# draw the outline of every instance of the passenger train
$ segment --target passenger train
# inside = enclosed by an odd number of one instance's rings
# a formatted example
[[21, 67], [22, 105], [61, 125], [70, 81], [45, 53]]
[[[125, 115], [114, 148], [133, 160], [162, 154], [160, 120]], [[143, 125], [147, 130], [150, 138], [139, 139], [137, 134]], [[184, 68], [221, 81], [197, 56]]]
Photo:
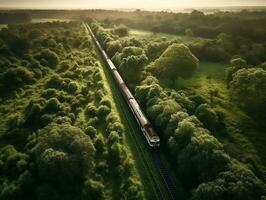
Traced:
[[146, 140], [150, 147], [156, 147], [160, 146], [160, 139], [158, 135], [151, 125], [151, 124], [145, 115], [142, 111], [138, 103], [126, 85], [124, 81], [117, 70], [115, 66], [104, 50], [102, 48], [100, 44], [88, 24], [85, 24], [85, 25], [89, 31], [98, 48], [105, 60], [108, 66], [111, 71], [114, 78], [116, 82], [119, 86], [120, 90], [122, 93], [125, 99], [136, 119], [146, 139]]

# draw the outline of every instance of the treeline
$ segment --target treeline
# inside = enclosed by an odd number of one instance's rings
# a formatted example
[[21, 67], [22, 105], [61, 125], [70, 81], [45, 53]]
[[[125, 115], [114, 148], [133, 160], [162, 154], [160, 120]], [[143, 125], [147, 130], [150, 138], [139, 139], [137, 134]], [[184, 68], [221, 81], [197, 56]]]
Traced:
[[[234, 200], [241, 199], [261, 199], [265, 198], [266, 192], [263, 175], [256, 170], [256, 166], [251, 163], [245, 164], [230, 156], [230, 152], [224, 148], [223, 144], [215, 136], [218, 129], [224, 126], [224, 113], [212, 106], [212, 101], [219, 96], [218, 92], [213, 91], [211, 95], [212, 99], [207, 99], [201, 95], [189, 94], [182, 90], [178, 91], [165, 87], [167, 81], [171, 82], [174, 77], [193, 77], [193, 73], [197, 68], [198, 60], [185, 45], [174, 42], [168, 42], [163, 39], [155, 42], [156, 44], [142, 42], [140, 40], [125, 38], [120, 39], [109, 30], [108, 31], [95, 22], [91, 22], [91, 27], [96, 34], [98, 39], [117, 66], [127, 83], [135, 93], [136, 98], [147, 115], [152, 122], [159, 134], [161, 139], [161, 147], [165, 151], [170, 163], [190, 195], [190, 199], [230, 199]], [[231, 83], [232, 91], [236, 88], [243, 87], [243, 91], [236, 91], [244, 94], [245, 86], [241, 84], [246, 82], [251, 75], [255, 79], [255, 74], [262, 78], [258, 79], [265, 84], [264, 72], [262, 68], [257, 70], [251, 69], [246, 72], [237, 71], [236, 75], [232, 75], [233, 79]], [[254, 81], [254, 88], [259, 88], [258, 94], [265, 93], [263, 87], [261, 89]], [[238, 98], [240, 104], [243, 102]], [[232, 61], [234, 66], [236, 61]], [[157, 49], [163, 49], [158, 52]]]
[[190, 13], [180, 13], [158, 12], [136, 11], [127, 13], [119, 12], [115, 13], [110, 11], [103, 12], [102, 10], [101, 17], [99, 13], [95, 18], [104, 22], [108, 26], [115, 24], [124, 24], [131, 27], [152, 31], [155, 33], [161, 32], [166, 33], [183, 35], [187, 34], [207, 38], [212, 38], [216, 37], [221, 33], [225, 33], [233, 36], [234, 37], [246, 38], [258, 42], [265, 42], [265, 32], [264, 28], [266, 21], [266, 15], [265, 11], [258, 12], [256, 11], [245, 11], [233, 13], [227, 12], [219, 12], [207, 15], [200, 11], [195, 10]]
[[0, 24], [7, 24], [24, 23], [30, 23], [31, 21], [31, 16], [29, 14], [23, 13], [1, 13], [0, 11]]
[[244, 38], [242, 38], [223, 33], [220, 33], [215, 39], [211, 39], [205, 40], [189, 44], [190, 49], [197, 57], [204, 61], [208, 61], [224, 63], [229, 63], [230, 60], [235, 57], [240, 57], [246, 60], [248, 64], [253, 65], [258, 65], [264, 63], [266, 59], [266, 43], [256, 43]]
[[124, 136], [126, 134], [110, 98], [103, 79], [100, 65], [84, 27], [79, 23], [64, 23], [55, 22], [51, 23], [12, 26], [0, 32], [6, 36], [15, 35], [19, 38], [25, 38], [29, 43], [28, 51], [17, 53], [12, 50], [12, 45], [4, 40], [5, 50], [1, 52], [1, 70], [0, 75], [1, 91], [1, 119], [0, 173], [0, 199], [65, 199], [145, 199], [142, 186], [136, 171], [131, 155], [125, 145]]
[[265, 37], [266, 33], [264, 28], [266, 24], [266, 12], [251, 12], [245, 11], [238, 13], [221, 12], [207, 15], [199, 11], [194, 11], [191, 13], [180, 13], [150, 12], [151, 13], [139, 11], [127, 14], [121, 13], [119, 18], [116, 13], [106, 13], [106, 16], [113, 16], [104, 18], [102, 16], [96, 16], [96, 19], [100, 19], [104, 26], [109, 27], [116, 25], [123, 24], [132, 28], [147, 30], [152, 31], [154, 34], [159, 33], [167, 33], [175, 35], [184, 35], [192, 37], [193, 36], [205, 38], [195, 43], [190, 43], [190, 48], [197, 57], [202, 60], [228, 63], [233, 56], [238, 55], [245, 59], [249, 64], [256, 65], [266, 61], [266, 50]]

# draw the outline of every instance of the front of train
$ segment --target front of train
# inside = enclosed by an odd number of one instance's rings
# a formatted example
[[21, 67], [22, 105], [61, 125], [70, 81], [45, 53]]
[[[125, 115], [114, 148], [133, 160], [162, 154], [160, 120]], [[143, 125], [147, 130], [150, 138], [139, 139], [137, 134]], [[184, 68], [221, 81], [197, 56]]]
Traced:
[[148, 142], [150, 147], [159, 147], [160, 145], [160, 139], [158, 135], [150, 124], [148, 125], [150, 126], [146, 126], [146, 129], [145, 127], [147, 134], [148, 138], [147, 139]]

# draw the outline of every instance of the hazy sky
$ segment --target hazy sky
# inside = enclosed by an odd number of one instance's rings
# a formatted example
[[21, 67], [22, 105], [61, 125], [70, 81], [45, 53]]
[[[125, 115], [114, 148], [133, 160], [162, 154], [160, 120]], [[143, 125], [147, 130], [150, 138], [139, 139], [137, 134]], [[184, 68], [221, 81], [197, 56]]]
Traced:
[[0, 7], [8, 7], [31, 8], [74, 8], [72, 9], [79, 8], [129, 8], [157, 8], [155, 9], [162, 8], [168, 8], [175, 9], [173, 8], [194, 7], [206, 7], [229, 6], [266, 6], [266, 0], [204, 0], [146, 0], [0, 0]]

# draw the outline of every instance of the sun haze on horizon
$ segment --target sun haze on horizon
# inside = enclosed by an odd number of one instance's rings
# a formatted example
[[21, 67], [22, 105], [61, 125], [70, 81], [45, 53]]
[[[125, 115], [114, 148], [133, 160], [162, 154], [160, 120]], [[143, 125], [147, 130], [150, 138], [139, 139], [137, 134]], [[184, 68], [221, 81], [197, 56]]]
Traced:
[[0, 0], [0, 7], [15, 8], [30, 8], [35, 9], [33, 8], [54, 9], [80, 9], [101, 8], [105, 9], [124, 8], [128, 8], [128, 9], [132, 8], [155, 9], [163, 9], [170, 8], [168, 9], [182, 8], [205, 7], [215, 7], [238, 6], [266, 6], [266, 0], [210, 0], [206, 1], [196, 0], [139, 0], [56, 0], [58, 1], [50, 0], [43, 1], [37, 0]]

